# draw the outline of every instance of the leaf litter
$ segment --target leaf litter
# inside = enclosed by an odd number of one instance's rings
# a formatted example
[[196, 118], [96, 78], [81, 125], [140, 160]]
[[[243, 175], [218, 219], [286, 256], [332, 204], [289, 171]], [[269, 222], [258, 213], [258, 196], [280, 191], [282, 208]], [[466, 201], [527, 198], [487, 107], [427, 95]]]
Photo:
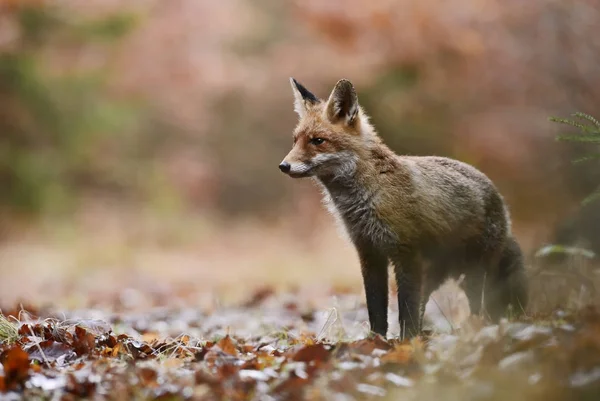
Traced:
[[[204, 310], [188, 308], [155, 308], [144, 311], [105, 312], [95, 309], [61, 312], [50, 310], [8, 308], [1, 317], [7, 336], [0, 337], [0, 399], [185, 400], [417, 400], [465, 400], [543, 400], [595, 399], [600, 392], [600, 312], [592, 306], [570, 313], [559, 311], [545, 316], [527, 317], [517, 321], [504, 320], [495, 326], [473, 316], [460, 329], [402, 341], [392, 337], [369, 336], [365, 324], [365, 307], [357, 294], [335, 294], [335, 309], [314, 308], [322, 302], [296, 295], [281, 297], [271, 289], [261, 289], [241, 305]], [[321, 304], [330, 305], [332, 299]]]

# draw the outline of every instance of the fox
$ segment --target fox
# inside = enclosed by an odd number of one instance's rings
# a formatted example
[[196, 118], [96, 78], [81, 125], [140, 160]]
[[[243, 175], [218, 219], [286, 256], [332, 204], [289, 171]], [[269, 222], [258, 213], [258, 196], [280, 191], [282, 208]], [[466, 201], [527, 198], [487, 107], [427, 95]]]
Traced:
[[279, 165], [280, 171], [293, 178], [312, 178], [321, 188], [325, 202], [355, 248], [360, 263], [371, 335], [388, 336], [388, 269], [392, 266], [397, 286], [398, 314], [401, 339], [421, 335], [425, 305], [432, 292], [448, 279], [464, 275], [464, 288], [472, 314], [484, 314], [496, 322], [511, 309], [517, 314], [524, 312], [528, 299], [528, 287], [522, 251], [511, 231], [511, 221], [507, 205], [490, 178], [470, 164], [441, 156], [398, 155], [385, 145], [359, 102], [355, 88], [349, 80], [343, 78], [337, 82], [327, 99], [320, 99], [294, 79], [290, 78], [294, 99], [294, 109], [299, 118], [293, 133], [293, 147]]

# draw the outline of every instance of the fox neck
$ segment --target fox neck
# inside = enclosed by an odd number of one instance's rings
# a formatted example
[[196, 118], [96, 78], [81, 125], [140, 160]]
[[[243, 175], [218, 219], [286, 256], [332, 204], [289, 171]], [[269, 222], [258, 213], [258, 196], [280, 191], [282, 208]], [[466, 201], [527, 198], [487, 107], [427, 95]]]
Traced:
[[376, 244], [392, 243], [395, 239], [393, 232], [381, 220], [378, 216], [377, 207], [378, 194], [381, 186], [377, 179], [383, 169], [389, 169], [394, 163], [394, 155], [384, 144], [375, 144], [374, 148], [367, 150], [365, 155], [357, 155], [353, 161], [353, 169], [346, 169], [345, 174], [340, 174], [316, 177], [316, 179], [323, 189], [324, 201], [330, 211], [344, 228], [351, 240], [368, 240]]

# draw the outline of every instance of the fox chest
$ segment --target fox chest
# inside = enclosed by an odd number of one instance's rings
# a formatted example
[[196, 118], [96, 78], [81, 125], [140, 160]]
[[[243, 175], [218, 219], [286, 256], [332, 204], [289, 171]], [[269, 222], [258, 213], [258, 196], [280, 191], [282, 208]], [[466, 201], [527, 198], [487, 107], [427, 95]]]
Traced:
[[397, 236], [392, 229], [383, 220], [380, 215], [377, 205], [378, 200], [376, 194], [363, 189], [350, 186], [337, 187], [330, 185], [324, 186], [324, 201], [329, 210], [343, 227], [352, 241], [361, 240], [368, 240], [374, 244], [385, 247], [392, 246], [399, 241]]

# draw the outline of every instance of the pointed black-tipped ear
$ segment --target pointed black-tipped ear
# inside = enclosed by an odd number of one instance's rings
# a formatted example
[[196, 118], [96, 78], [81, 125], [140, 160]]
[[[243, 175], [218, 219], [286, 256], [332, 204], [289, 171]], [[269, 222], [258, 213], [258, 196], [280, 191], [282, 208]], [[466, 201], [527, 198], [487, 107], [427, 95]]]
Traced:
[[341, 79], [334, 87], [328, 100], [326, 110], [327, 116], [331, 122], [343, 121], [350, 126], [356, 119], [359, 108], [357, 94], [351, 82], [345, 79]]
[[305, 115], [307, 108], [307, 104], [315, 104], [319, 102], [318, 98], [297, 81], [293, 78], [290, 77], [290, 81], [294, 95], [295, 100], [294, 104], [294, 108], [297, 114], [301, 117]]

